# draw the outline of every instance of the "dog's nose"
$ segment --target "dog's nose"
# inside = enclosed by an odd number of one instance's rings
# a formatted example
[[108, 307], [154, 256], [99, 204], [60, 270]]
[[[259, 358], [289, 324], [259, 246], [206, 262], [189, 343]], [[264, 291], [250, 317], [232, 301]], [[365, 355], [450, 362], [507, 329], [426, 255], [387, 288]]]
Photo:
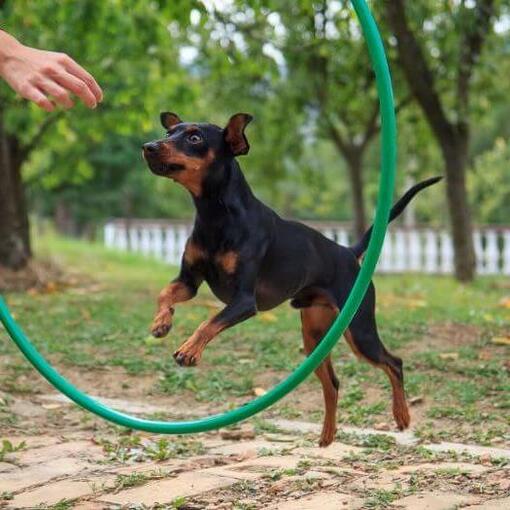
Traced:
[[155, 142], [148, 142], [150, 143], [146, 143], [142, 146], [144, 153], [154, 153], [158, 151], [158, 144]]

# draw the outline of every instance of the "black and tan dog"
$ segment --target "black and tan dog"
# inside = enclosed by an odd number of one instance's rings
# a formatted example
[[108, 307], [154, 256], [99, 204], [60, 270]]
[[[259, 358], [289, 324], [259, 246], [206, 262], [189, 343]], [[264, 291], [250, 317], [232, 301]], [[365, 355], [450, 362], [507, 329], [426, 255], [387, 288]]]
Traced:
[[[198, 363], [207, 344], [222, 331], [254, 315], [260, 310], [269, 310], [290, 299], [292, 306], [300, 310], [305, 351], [308, 355], [320, 341], [344, 303], [359, 271], [359, 259], [367, 247], [371, 228], [355, 247], [339, 246], [316, 231], [300, 223], [284, 220], [254, 196], [235, 158], [248, 153], [249, 145], [244, 132], [252, 116], [241, 113], [232, 116], [225, 128], [210, 124], [182, 122], [175, 113], [161, 113], [161, 121], [167, 133], [164, 138], [144, 144], [143, 154], [152, 172], [180, 183], [190, 192], [196, 208], [196, 217], [192, 234], [187, 242], [178, 277], [161, 291], [152, 328], [153, 336], [164, 337], [171, 329], [175, 305], [193, 298], [204, 279], [213, 292], [226, 306], [219, 314], [201, 324], [193, 334], [173, 355], [179, 365], [192, 366]], [[410, 418], [404, 394], [402, 360], [387, 351], [378, 335], [375, 317], [375, 293], [372, 284], [344, 336], [355, 355], [384, 370], [388, 376], [393, 390], [393, 414], [399, 429], [408, 427]], [[336, 411], [339, 383], [329, 356], [316, 371], [322, 385], [325, 403], [325, 416], [320, 445], [327, 446], [334, 440], [336, 429]], [[391, 220], [399, 215], [416, 193], [440, 180], [435, 178], [420, 183], [409, 190], [392, 209]]]

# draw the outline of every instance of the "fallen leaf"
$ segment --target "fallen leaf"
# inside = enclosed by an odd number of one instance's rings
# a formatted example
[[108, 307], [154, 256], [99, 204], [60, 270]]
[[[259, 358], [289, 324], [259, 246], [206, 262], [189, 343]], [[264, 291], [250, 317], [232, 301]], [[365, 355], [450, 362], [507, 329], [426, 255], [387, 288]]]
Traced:
[[491, 343], [494, 344], [499, 345], [503, 345], [510, 346], [510, 336], [503, 336], [501, 337], [494, 337], [491, 339]]
[[441, 353], [439, 354], [439, 358], [445, 360], [454, 360], [458, 359], [459, 355], [458, 353], [454, 352], [450, 352], [446, 353]]
[[500, 302], [499, 301], [499, 306], [510, 309], [510, 296], [505, 296], [507, 297], [502, 298]]
[[164, 341], [164, 339], [162, 338], [156, 338], [150, 335], [145, 338], [144, 342], [146, 346], [155, 346], [162, 345]]
[[419, 299], [408, 299], [406, 302], [407, 307], [410, 308], [420, 308], [428, 306], [428, 305], [427, 301]]
[[48, 293], [55, 293], [57, 290], [57, 284], [54, 282], [48, 282], [46, 285], [45, 292]]
[[53, 403], [51, 404], [43, 404], [42, 407], [47, 410], [53, 410], [58, 409], [62, 407], [62, 404]]
[[492, 354], [491, 352], [486, 350], [481, 350], [478, 355], [478, 359], [482, 360], [487, 361], [492, 359]]
[[252, 389], [254, 395], [258, 397], [263, 395], [267, 393], [267, 392], [264, 388], [260, 387], [256, 387]]
[[385, 422], [382, 422], [374, 424], [373, 428], [376, 430], [381, 431], [387, 431], [391, 428], [389, 424]]
[[423, 402], [424, 398], [423, 396], [418, 396], [411, 398], [409, 401], [409, 403], [411, 406], [419, 404]]
[[264, 312], [259, 314], [259, 320], [266, 322], [272, 323], [277, 321], [277, 318], [275, 314], [271, 312]]
[[279, 434], [264, 434], [264, 438], [269, 441], [274, 442], [292, 443], [296, 441], [296, 437], [295, 436], [291, 436]]
[[243, 427], [239, 429], [233, 429], [225, 430], [221, 432], [221, 438], [224, 439], [234, 440], [251, 439], [255, 439], [255, 432], [253, 426]]

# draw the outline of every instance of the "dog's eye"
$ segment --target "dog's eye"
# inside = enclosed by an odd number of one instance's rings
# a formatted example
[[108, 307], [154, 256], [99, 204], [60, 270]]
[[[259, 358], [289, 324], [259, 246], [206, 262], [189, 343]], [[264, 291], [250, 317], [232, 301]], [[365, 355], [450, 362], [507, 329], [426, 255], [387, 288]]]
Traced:
[[202, 140], [202, 138], [200, 134], [196, 133], [193, 133], [188, 136], [188, 141], [193, 144], [196, 144], [201, 142]]

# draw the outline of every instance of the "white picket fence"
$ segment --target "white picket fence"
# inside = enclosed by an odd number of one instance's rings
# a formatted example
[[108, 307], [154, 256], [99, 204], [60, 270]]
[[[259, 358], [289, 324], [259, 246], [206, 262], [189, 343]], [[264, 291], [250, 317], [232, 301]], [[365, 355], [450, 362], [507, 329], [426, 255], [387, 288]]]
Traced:
[[[449, 274], [453, 272], [453, 252], [451, 236], [447, 231], [428, 228], [404, 228], [392, 226], [387, 234], [377, 270], [382, 273], [417, 272], [435, 274]], [[175, 265], [180, 263], [186, 240], [191, 233], [192, 223], [183, 221], [116, 219], [106, 223], [104, 227], [104, 242], [108, 248], [141, 253], [149, 257], [154, 257]], [[474, 233], [474, 242], [477, 260], [477, 272], [482, 275], [495, 274], [510, 275], [510, 227], [487, 227], [477, 228]], [[340, 223], [314, 222], [306, 223], [322, 232], [325, 236], [343, 245], [355, 244], [351, 236], [348, 225]]]

